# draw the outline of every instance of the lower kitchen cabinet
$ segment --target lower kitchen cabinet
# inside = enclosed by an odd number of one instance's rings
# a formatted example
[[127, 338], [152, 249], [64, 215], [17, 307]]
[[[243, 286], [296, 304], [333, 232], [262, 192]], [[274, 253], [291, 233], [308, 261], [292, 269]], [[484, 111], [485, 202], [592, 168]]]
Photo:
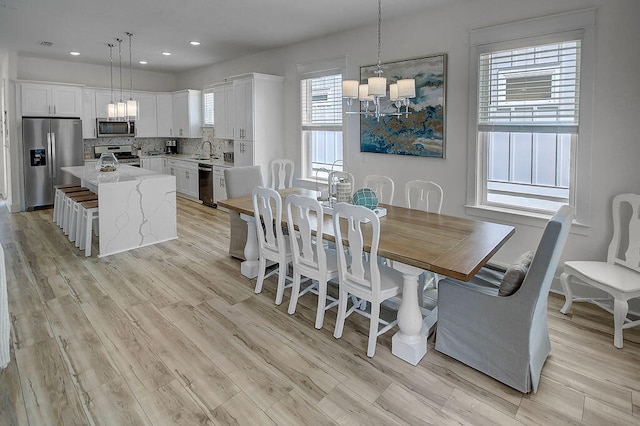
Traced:
[[198, 168], [198, 164], [193, 162], [170, 159], [168, 162], [168, 166], [169, 170], [168, 173], [176, 177], [176, 190], [179, 195], [187, 198], [198, 199], [199, 193]]
[[155, 158], [151, 157], [149, 158], [141, 158], [140, 163], [141, 168], [150, 170], [154, 171], [158, 173], [163, 173], [164, 159], [159, 157]]
[[213, 198], [215, 204], [227, 198], [225, 180], [223, 170], [224, 172], [224, 167], [219, 167], [213, 166]]

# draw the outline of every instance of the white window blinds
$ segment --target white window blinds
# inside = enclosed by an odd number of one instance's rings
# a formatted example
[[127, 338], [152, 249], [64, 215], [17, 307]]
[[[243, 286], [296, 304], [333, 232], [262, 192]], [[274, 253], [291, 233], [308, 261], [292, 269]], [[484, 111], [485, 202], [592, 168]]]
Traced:
[[568, 133], [577, 133], [579, 121], [580, 40], [574, 40], [559, 43], [547, 44], [518, 49], [486, 52], [480, 55], [479, 70], [478, 129], [482, 131], [516, 131], [527, 132], [535, 128], [535, 132]]
[[319, 127], [326, 129], [342, 130], [342, 75], [340, 74], [329, 75], [301, 80], [301, 100], [302, 126], [303, 130], [312, 130]]
[[214, 126], [214, 94], [213, 89], [207, 89], [203, 91], [203, 126]]

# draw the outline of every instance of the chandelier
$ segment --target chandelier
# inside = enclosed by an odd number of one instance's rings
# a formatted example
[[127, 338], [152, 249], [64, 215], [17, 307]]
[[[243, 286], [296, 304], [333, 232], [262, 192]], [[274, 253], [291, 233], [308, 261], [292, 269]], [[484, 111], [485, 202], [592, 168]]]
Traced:
[[[342, 84], [342, 92], [343, 96], [346, 100], [348, 109], [347, 114], [356, 114], [375, 117], [378, 122], [382, 116], [394, 116], [398, 117], [402, 115], [408, 116], [410, 99], [415, 97], [415, 79], [401, 79], [396, 82], [389, 85], [389, 99], [396, 108], [397, 112], [383, 113], [381, 110], [381, 99], [387, 96], [387, 79], [382, 76], [381, 57], [381, 0], [378, 0], [378, 35], [377, 68], [375, 72], [376, 77], [369, 77], [367, 84], [362, 84], [356, 80], [345, 80]], [[363, 111], [351, 111], [353, 100], [360, 100]], [[373, 110], [369, 110], [371, 102], [373, 105]]]
[[112, 49], [115, 45], [111, 43], [108, 44], [110, 57], [110, 75], [111, 99], [107, 106], [107, 116], [109, 120], [136, 120], [138, 113], [138, 102], [133, 99], [132, 74], [132, 49], [131, 51], [132, 42], [131, 41], [133, 34], [127, 31], [126, 34], [129, 38], [129, 56], [130, 92], [130, 98], [126, 101], [123, 100], [122, 67], [121, 46], [124, 39], [118, 38], [114, 39], [118, 42], [119, 70], [120, 92], [120, 100], [116, 102], [114, 99], [113, 74], [113, 66]]
[[138, 102], [133, 98], [132, 73], [132, 38], [133, 34], [129, 32], [125, 32], [129, 38], [129, 63], [130, 85], [130, 97], [126, 104], [126, 113], [128, 120], [133, 120], [137, 119], [138, 111]]

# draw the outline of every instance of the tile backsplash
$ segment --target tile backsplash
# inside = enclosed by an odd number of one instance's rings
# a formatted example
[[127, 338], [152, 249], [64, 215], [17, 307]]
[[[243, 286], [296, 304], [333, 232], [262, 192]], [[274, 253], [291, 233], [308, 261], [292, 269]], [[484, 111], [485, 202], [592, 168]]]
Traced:
[[[94, 147], [100, 145], [132, 145], [141, 150], [143, 156], [152, 151], [164, 152], [165, 145], [165, 141], [172, 138], [146, 138], [114, 137], [116, 138], [84, 139], [84, 155], [85, 159], [92, 158], [94, 154]], [[215, 157], [223, 158], [223, 152], [233, 152], [233, 140], [218, 139], [213, 137], [213, 129], [203, 128], [203, 138], [176, 138], [178, 141], [178, 152], [181, 154], [191, 154], [195, 155], [208, 153], [208, 146], [203, 146], [203, 141], [210, 141], [212, 144], [212, 150]]]

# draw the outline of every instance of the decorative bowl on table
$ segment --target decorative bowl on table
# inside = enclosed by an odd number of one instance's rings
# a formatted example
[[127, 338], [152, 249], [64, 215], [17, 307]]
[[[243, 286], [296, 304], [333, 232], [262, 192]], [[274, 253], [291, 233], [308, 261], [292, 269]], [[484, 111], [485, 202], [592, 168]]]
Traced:
[[377, 196], [374, 191], [369, 188], [363, 188], [356, 191], [353, 195], [353, 204], [363, 206], [373, 210], [378, 206], [378, 200]]
[[116, 158], [113, 153], [102, 153], [96, 165], [96, 170], [100, 172], [113, 172], [118, 169], [120, 164]]

